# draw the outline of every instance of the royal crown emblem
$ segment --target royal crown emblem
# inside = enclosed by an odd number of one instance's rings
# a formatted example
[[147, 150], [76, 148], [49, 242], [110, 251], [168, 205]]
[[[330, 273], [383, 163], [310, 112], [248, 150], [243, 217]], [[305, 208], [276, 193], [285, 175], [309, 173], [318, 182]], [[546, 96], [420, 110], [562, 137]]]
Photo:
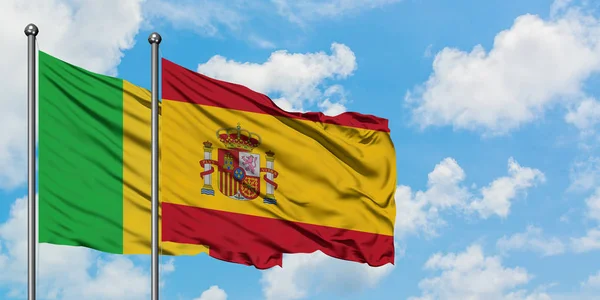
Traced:
[[222, 128], [217, 131], [217, 138], [224, 144], [226, 148], [231, 149], [238, 149], [248, 151], [250, 152], [261, 144], [261, 140], [260, 136], [247, 130], [241, 128], [238, 122], [238, 126], [235, 128]]
[[277, 184], [273, 180], [279, 175], [274, 169], [274, 153], [268, 150], [265, 154], [265, 167], [261, 167], [261, 154], [251, 152], [261, 144], [261, 137], [257, 134], [241, 128], [239, 122], [236, 128], [222, 128], [216, 131], [216, 138], [226, 147], [218, 149], [218, 160], [212, 160], [212, 143], [208, 141], [204, 142], [204, 159], [199, 163], [205, 170], [199, 174], [204, 178], [204, 184], [200, 194], [214, 196], [215, 192], [212, 185], [214, 169], [212, 165], [217, 165], [217, 183], [219, 191], [224, 195], [235, 200], [252, 200], [258, 198], [261, 194], [261, 173], [265, 173], [262, 179], [266, 182], [266, 191], [262, 201], [267, 204], [276, 204], [274, 192], [277, 188]]

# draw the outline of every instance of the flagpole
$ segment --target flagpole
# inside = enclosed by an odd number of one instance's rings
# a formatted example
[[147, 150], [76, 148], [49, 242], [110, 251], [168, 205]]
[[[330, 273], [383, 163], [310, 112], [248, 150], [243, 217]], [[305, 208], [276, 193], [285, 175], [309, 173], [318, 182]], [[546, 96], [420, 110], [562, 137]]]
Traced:
[[151, 193], [151, 221], [152, 230], [151, 237], [151, 300], [159, 300], [159, 258], [158, 254], [159, 228], [159, 217], [158, 212], [159, 208], [158, 193], [158, 129], [159, 99], [158, 83], [159, 45], [162, 39], [160, 35], [155, 32], [150, 35], [148, 40], [151, 45], [151, 89], [152, 93], [151, 114], [151, 150], [152, 154], [151, 171], [152, 180]]
[[36, 300], [36, 247], [37, 243], [36, 234], [36, 185], [36, 158], [35, 154], [36, 138], [36, 37], [39, 32], [38, 27], [34, 24], [30, 24], [25, 27], [24, 32], [28, 39], [28, 67], [27, 71], [28, 81], [28, 171], [28, 300]]

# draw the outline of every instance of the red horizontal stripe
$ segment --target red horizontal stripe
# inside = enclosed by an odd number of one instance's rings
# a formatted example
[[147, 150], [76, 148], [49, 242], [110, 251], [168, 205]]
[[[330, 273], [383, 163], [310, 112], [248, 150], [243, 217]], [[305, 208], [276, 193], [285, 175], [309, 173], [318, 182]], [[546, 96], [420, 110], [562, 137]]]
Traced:
[[320, 112], [299, 113], [295, 112], [288, 112], [281, 109], [266, 95], [256, 92], [244, 86], [211, 78], [183, 67], [163, 58], [162, 63], [162, 98], [166, 101], [177, 101], [257, 113], [261, 113], [281, 117], [292, 118], [316, 122], [389, 132], [388, 120], [371, 115], [366, 115], [354, 112], [346, 112], [336, 116], [327, 116]]
[[366, 263], [372, 266], [380, 266], [390, 263], [394, 264], [394, 245], [392, 236], [382, 235], [273, 219], [167, 203], [162, 203], [162, 241], [190, 244], [200, 244], [208, 246], [210, 256], [224, 261], [254, 266], [259, 269], [267, 269], [278, 265], [282, 267], [282, 253], [311, 253], [318, 250], [332, 257], [357, 262]]

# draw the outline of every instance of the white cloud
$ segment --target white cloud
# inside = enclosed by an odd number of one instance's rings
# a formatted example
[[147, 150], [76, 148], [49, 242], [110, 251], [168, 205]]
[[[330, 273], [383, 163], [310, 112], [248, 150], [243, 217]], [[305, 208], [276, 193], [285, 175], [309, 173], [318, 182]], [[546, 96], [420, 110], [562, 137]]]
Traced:
[[569, 8], [569, 6], [573, 0], [555, 0], [552, 4], [550, 9], [550, 13], [553, 17], [563, 12], [567, 9]]
[[78, 65], [96, 72], [114, 74], [123, 54], [123, 50], [131, 48], [142, 20], [141, 6], [142, 0], [71, 1], [67, 0], [34, 0], [30, 1], [4, 0], [0, 2], [0, 22], [0, 38], [8, 47], [3, 47], [0, 51], [0, 88], [3, 92], [0, 102], [0, 125], [3, 129], [0, 133], [0, 188], [13, 188], [24, 183], [26, 178], [26, 66], [27, 62], [26, 51], [26, 38], [23, 31], [28, 23], [32, 22], [39, 26], [38, 44], [41, 50]]
[[254, 90], [271, 96], [277, 104], [292, 110], [303, 110], [305, 104], [312, 105], [319, 99], [326, 110], [330, 109], [331, 114], [343, 111], [343, 101], [331, 102], [331, 97], [339, 93], [340, 88], [336, 86], [326, 86], [324, 80], [336, 80], [343, 79], [351, 75], [357, 67], [355, 55], [350, 48], [342, 44], [334, 43], [330, 46], [332, 53], [329, 55], [323, 52], [300, 54], [302, 53], [291, 53], [282, 50], [273, 52], [266, 62], [261, 64], [257, 63], [243, 63], [227, 59], [219, 55], [214, 56], [206, 62], [198, 66], [198, 72], [219, 79], [244, 85]]
[[534, 226], [528, 226], [525, 233], [517, 233], [509, 237], [504, 236], [497, 241], [497, 247], [502, 251], [527, 250], [537, 252], [544, 256], [551, 256], [564, 253], [566, 248], [563, 242], [557, 238], [553, 237], [552, 238], [544, 237], [542, 229]]
[[287, 0], [271, 0], [275, 5], [280, 14], [287, 17], [290, 21], [300, 25], [304, 25], [306, 21], [314, 20], [319, 18], [330, 17], [337, 17], [344, 14], [353, 13], [362, 10], [372, 9], [399, 2], [401, 0], [315, 0], [307, 0], [303, 1]]
[[[204, 0], [200, 0], [192, 1], [188, 0], [176, 1], [154, 0], [148, 0], [144, 7], [145, 16], [153, 20], [166, 20], [176, 28], [190, 30], [202, 35], [213, 36], [219, 34], [219, 27], [223, 26], [229, 30], [238, 30], [246, 20], [240, 6], [243, 4], [240, 1], [230, 0], [225, 5], [222, 1]], [[248, 9], [248, 7], [243, 8]]]
[[585, 200], [587, 209], [587, 213], [586, 213], [589, 218], [594, 220], [598, 222], [600, 225], [600, 187], [596, 188], [595, 193], [591, 195]]
[[428, 58], [432, 56], [433, 55], [432, 51], [433, 47], [433, 44], [431, 44], [427, 46], [424, 52], [423, 56], [426, 58]]
[[526, 270], [520, 267], [511, 268], [503, 266], [500, 256], [485, 256], [481, 247], [475, 244], [470, 246], [463, 252], [457, 254], [453, 253], [445, 254], [438, 253], [431, 256], [425, 264], [425, 270], [440, 272], [437, 276], [423, 279], [419, 283], [419, 287], [422, 291], [422, 296], [409, 298], [413, 300], [440, 299], [451, 300], [468, 299], [473, 300], [482, 299], [550, 299], [545, 293], [537, 292], [528, 295], [525, 291], [513, 289], [528, 283], [533, 277]]
[[306, 112], [304, 109], [293, 106], [295, 105], [287, 99], [285, 98], [275, 98], [277, 99], [272, 99], [275, 104], [280, 108], [285, 111], [292, 112]]
[[[148, 277], [142, 268], [135, 266], [131, 260], [123, 257], [116, 256], [106, 261], [97, 258], [96, 266], [98, 270], [96, 274], [90, 274], [89, 271], [83, 269], [77, 270], [82, 272], [83, 277], [78, 279], [73, 278], [67, 282], [56, 280], [50, 289], [55, 289], [56, 295], [62, 295], [61, 299], [147, 299], [149, 295], [149, 282]], [[55, 278], [74, 271], [72, 269], [62, 274], [53, 274]], [[54, 255], [64, 255], [62, 249]]]
[[161, 275], [163, 274], [167, 274], [171, 273], [175, 271], [175, 259], [172, 257], [165, 261], [167, 262], [161, 263], [159, 270]]
[[565, 117], [566, 122], [570, 123], [577, 127], [585, 135], [589, 135], [594, 133], [594, 129], [596, 125], [600, 124], [600, 102], [595, 99], [589, 98], [579, 103], [576, 109], [569, 111]]
[[590, 275], [588, 278], [585, 282], [582, 282], [582, 287], [590, 289], [596, 289], [600, 290], [600, 271], [599, 271], [594, 275]]
[[408, 234], [423, 231], [426, 235], [431, 236], [437, 235], [437, 228], [446, 224], [439, 215], [439, 211], [451, 208], [459, 208], [464, 207], [470, 196], [468, 189], [461, 184], [465, 177], [465, 173], [455, 160], [451, 158], [447, 158], [436, 165], [434, 169], [428, 176], [427, 191], [418, 191], [413, 194], [410, 187], [406, 186], [399, 186], [396, 191], [395, 198], [397, 207], [396, 228], [396, 235], [399, 239]]
[[582, 88], [584, 82], [594, 73], [600, 71], [600, 21], [592, 16], [584, 15], [583, 11], [572, 8], [565, 9], [564, 0], [555, 5], [555, 14], [550, 20], [544, 20], [537, 16], [528, 14], [517, 17], [512, 27], [497, 34], [494, 40], [493, 48], [488, 52], [480, 45], [475, 46], [470, 53], [454, 48], [445, 48], [437, 54], [433, 63], [433, 72], [427, 81], [406, 94], [405, 100], [413, 109], [414, 121], [422, 127], [451, 125], [456, 129], [476, 130], [488, 135], [505, 134], [527, 123], [542, 117], [547, 109], [556, 104], [568, 105], [585, 97]]
[[[527, 291], [521, 290], [522, 291], [513, 292], [506, 295], [503, 299], [504, 300], [550, 300], [555, 299], [554, 297], [550, 295], [545, 292], [538, 292], [528, 293]], [[583, 299], [579, 299], [577, 300], [581, 300]]]
[[[48, 298], [68, 300], [89, 299], [148, 299], [150, 290], [150, 280], [147, 268], [136, 266], [132, 260], [123, 256], [115, 255], [101, 255], [96, 251], [81, 247], [74, 247], [45, 244], [39, 244], [38, 251], [38, 291], [40, 298]], [[11, 208], [9, 218], [5, 223], [0, 224], [0, 285], [9, 288], [15, 296], [24, 296], [27, 279], [27, 223], [27, 198], [20, 198], [15, 201]], [[169, 260], [166, 264], [161, 265], [162, 272], [160, 278], [164, 280], [165, 276], [174, 271], [173, 261]]]
[[587, 252], [596, 250], [600, 250], [600, 228], [593, 228], [588, 230], [586, 235], [582, 237], [575, 238], [571, 238], [571, 246], [574, 252], [579, 253]]
[[332, 103], [329, 99], [325, 99], [323, 102], [318, 104], [318, 107], [321, 108], [324, 114], [330, 116], [336, 116], [346, 111], [346, 107], [343, 104], [339, 103]]
[[249, 11], [259, 15], [267, 15], [278, 14], [287, 18], [290, 22], [303, 26], [309, 21], [326, 18], [336, 17], [348, 14], [376, 8], [402, 1], [400, 0], [324, 0], [293, 1], [285, 0], [255, 1], [250, 2], [243, 0], [228, 0], [226, 6], [222, 1], [210, 0], [146, 0], [144, 7], [145, 16], [154, 21], [166, 20], [176, 28], [191, 30], [203, 35], [212, 36], [220, 35], [222, 28], [232, 32], [246, 34], [247, 40], [262, 48], [274, 48], [273, 43], [253, 34], [247, 34], [251, 29], [249, 24], [252, 18]]
[[379, 281], [390, 273], [395, 267], [390, 264], [379, 267], [373, 267], [363, 264], [335, 259], [318, 251], [310, 254], [302, 254], [284, 255], [284, 268], [277, 267], [264, 271], [261, 280], [264, 295], [266, 300], [287, 300], [306, 299], [311, 293], [326, 292], [332, 292], [347, 295], [368, 288], [374, 288]]
[[[375, 8], [402, 1], [398, 0], [320, 0], [299, 1], [279, 0], [256, 1], [236, 0], [220, 1], [216, 0], [146, 0], [144, 7], [145, 16], [149, 19], [146, 25], [150, 27], [163, 20], [168, 22], [176, 28], [192, 31], [205, 36], [217, 36], [221, 37], [227, 34], [231, 34], [260, 48], [271, 49], [276, 47], [273, 42], [257, 34], [252, 22], [253, 19], [262, 19], [262, 22], [269, 22], [270, 17], [279, 15], [284, 17], [290, 22], [303, 27], [310, 21], [340, 16], [350, 13], [357, 13], [361, 11]], [[274, 22], [280, 22], [280, 18], [276, 18]]]
[[[549, 295], [543, 292], [547, 287], [542, 287], [541, 292], [546, 297], [542, 298], [531, 298], [534, 299], [541, 299], [564, 300], [594, 300], [598, 299], [598, 294], [600, 291], [600, 272], [598, 272], [594, 275], [591, 275], [584, 281], [580, 283], [581, 289], [573, 289], [572, 291], [568, 292], [559, 293], [555, 292], [549, 294]], [[558, 285], [557, 282], [553, 284], [546, 286], [548, 287]], [[522, 299], [529, 300], [530, 298], [519, 297], [518, 299]]]
[[502, 177], [495, 180], [488, 186], [481, 189], [482, 198], [474, 201], [470, 203], [470, 209], [477, 211], [481, 217], [486, 218], [494, 214], [504, 218], [508, 216], [511, 205], [511, 200], [514, 199], [518, 192], [524, 192], [529, 188], [539, 183], [545, 182], [545, 176], [540, 170], [520, 166], [512, 157], [508, 162], [508, 168], [509, 176]]
[[276, 46], [274, 42], [268, 40], [258, 36], [254, 35], [250, 35], [248, 38], [251, 43], [252, 41], [252, 43], [260, 48], [267, 49], [271, 49], [276, 48]]
[[335, 116], [340, 114], [346, 111], [346, 107], [344, 105], [347, 101], [346, 97], [346, 93], [342, 85], [334, 85], [327, 88], [322, 96], [326, 97], [322, 102], [317, 105], [322, 111], [326, 115], [331, 116]]
[[571, 184], [569, 187], [569, 191], [588, 191], [595, 188], [600, 185], [600, 157], [589, 157], [587, 160], [575, 162], [571, 168], [570, 172], [570, 176]]
[[203, 292], [199, 298], [195, 298], [194, 300], [227, 300], [227, 295], [225, 291], [217, 286], [211, 286], [211, 287]]
[[399, 237], [421, 231], [430, 236], [436, 236], [438, 228], [445, 225], [445, 221], [440, 216], [440, 212], [447, 210], [454, 210], [466, 213], [478, 213], [481, 218], [487, 218], [492, 215], [497, 215], [504, 218], [509, 214], [512, 201], [516, 198], [519, 192], [523, 192], [537, 183], [544, 181], [544, 174], [539, 170], [521, 166], [511, 157], [508, 161], [508, 168], [509, 176], [497, 178], [487, 186], [473, 192], [463, 182], [466, 177], [465, 172], [453, 158], [446, 158], [436, 166], [428, 176], [427, 190], [413, 193], [409, 186], [399, 186], [396, 192], [396, 204], [398, 208], [398, 214], [396, 226], [396, 233]]
[[[574, 252], [579, 253], [600, 250], [600, 227], [595, 228], [588, 229], [588, 230], [585, 236], [575, 238], [571, 238], [571, 246]], [[600, 225], [600, 187], [598, 187], [593, 194], [592, 194], [585, 200], [586, 206], [586, 211], [585, 215], [590, 219], [597, 222], [598, 225]]]

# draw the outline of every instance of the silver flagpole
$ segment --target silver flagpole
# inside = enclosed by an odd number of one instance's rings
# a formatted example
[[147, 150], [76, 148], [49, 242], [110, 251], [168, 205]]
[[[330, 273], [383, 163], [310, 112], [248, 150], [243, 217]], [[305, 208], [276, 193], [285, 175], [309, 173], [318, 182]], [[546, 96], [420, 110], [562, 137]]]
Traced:
[[159, 135], [158, 132], [159, 96], [158, 85], [159, 45], [162, 39], [158, 33], [153, 33], [149, 36], [148, 40], [151, 45], [151, 90], [152, 94], [151, 113], [151, 149], [152, 153], [151, 158], [152, 177], [151, 196], [151, 213], [152, 217], [151, 234], [151, 300], [159, 300], [159, 258], [158, 254], [159, 249], [158, 245], [159, 239], [159, 216], [158, 212], [159, 208], [158, 191], [158, 139]]
[[34, 24], [30, 24], [25, 27], [24, 32], [28, 39], [28, 67], [27, 71], [28, 81], [28, 172], [28, 300], [36, 300], [36, 247], [37, 243], [36, 234], [37, 223], [36, 216], [36, 158], [35, 154], [36, 140], [36, 46], [36, 37], [39, 32], [38, 27]]

